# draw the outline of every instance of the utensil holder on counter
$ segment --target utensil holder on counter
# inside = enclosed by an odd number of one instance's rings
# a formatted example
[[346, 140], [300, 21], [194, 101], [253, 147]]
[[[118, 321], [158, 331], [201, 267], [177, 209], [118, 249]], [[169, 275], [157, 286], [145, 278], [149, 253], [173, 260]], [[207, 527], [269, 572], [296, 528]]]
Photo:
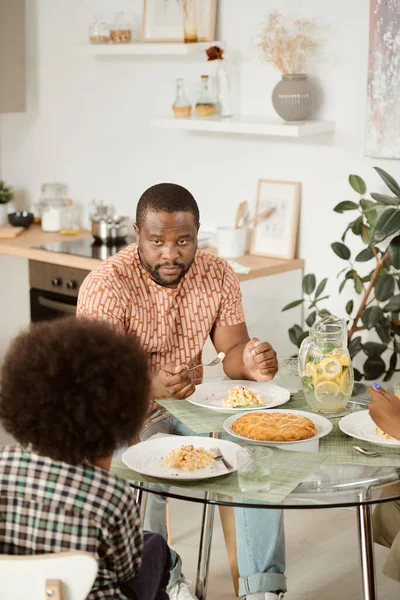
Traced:
[[246, 228], [240, 228], [236, 229], [232, 227], [221, 227], [217, 229], [217, 246], [218, 256], [225, 258], [239, 258], [245, 254], [247, 238], [247, 232]]

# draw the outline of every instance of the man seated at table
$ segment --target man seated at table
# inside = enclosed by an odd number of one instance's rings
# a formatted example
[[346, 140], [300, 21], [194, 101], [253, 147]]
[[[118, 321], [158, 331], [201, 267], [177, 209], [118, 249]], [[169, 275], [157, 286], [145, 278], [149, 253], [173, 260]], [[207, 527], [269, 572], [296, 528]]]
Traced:
[[[373, 515], [373, 525], [374, 541], [390, 549], [389, 555], [386, 560], [382, 571], [385, 575], [394, 580], [400, 582], [400, 502], [386, 503], [378, 504], [375, 509]], [[371, 417], [377, 425], [386, 433], [400, 440], [400, 399], [394, 394], [386, 390], [377, 384], [368, 389], [372, 400], [369, 405], [369, 410]]]
[[[81, 287], [78, 302], [78, 315], [109, 321], [118, 330], [136, 337], [149, 358], [152, 375], [152, 395], [155, 400], [168, 397], [182, 399], [191, 395], [195, 388], [194, 380], [202, 375], [201, 367], [189, 373], [190, 368], [200, 365], [204, 345], [209, 335], [217, 352], [224, 352], [226, 356], [223, 363], [225, 373], [232, 379], [270, 381], [277, 371], [276, 354], [270, 345], [255, 338], [250, 339], [246, 326], [239, 283], [232, 269], [226, 261], [213, 255], [197, 250], [197, 236], [200, 224], [198, 204], [188, 190], [176, 184], [164, 183], [153, 186], [143, 193], [137, 205], [135, 232], [139, 243], [131, 245], [106, 261], [89, 275]], [[273, 600], [286, 589], [283, 522], [281, 510], [236, 509], [236, 523], [238, 558], [240, 575], [239, 592], [253, 600]], [[151, 522], [151, 530], [165, 534], [165, 499], [150, 494], [146, 522]], [[186, 579], [181, 575], [180, 558], [175, 554], [170, 583], [179, 583], [179, 599], [193, 598]], [[181, 427], [179, 433], [190, 434], [189, 430]]]
[[2, 448], [0, 452], [0, 554], [27, 555], [73, 551], [86, 551], [98, 560], [98, 574], [87, 600], [168, 600], [167, 587], [172, 557], [164, 539], [156, 534], [142, 531], [138, 509], [128, 483], [108, 472], [114, 451], [139, 432], [147, 415], [150, 397], [150, 377], [147, 358], [134, 339], [120, 334], [105, 324], [71, 318], [37, 324], [15, 338], [6, 356], [1, 371], [0, 419], [4, 427], [20, 444]]

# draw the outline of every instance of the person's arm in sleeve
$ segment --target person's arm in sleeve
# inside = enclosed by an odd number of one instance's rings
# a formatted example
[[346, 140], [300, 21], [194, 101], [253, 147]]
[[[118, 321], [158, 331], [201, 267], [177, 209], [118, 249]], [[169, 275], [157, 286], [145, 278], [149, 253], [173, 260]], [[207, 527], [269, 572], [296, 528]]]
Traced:
[[122, 332], [126, 332], [125, 321], [125, 310], [121, 301], [109, 282], [103, 278], [94, 274], [89, 274], [81, 286], [79, 292], [77, 307], [77, 316], [85, 318], [101, 320], [106, 321]]
[[224, 373], [232, 379], [240, 379], [266, 381], [272, 380], [277, 371], [277, 362], [276, 353], [268, 342], [262, 342], [257, 338], [250, 339], [245, 321], [240, 284], [232, 268], [227, 264], [224, 280], [220, 308], [211, 333], [211, 338], [217, 352], [224, 352], [226, 356], [223, 362]]

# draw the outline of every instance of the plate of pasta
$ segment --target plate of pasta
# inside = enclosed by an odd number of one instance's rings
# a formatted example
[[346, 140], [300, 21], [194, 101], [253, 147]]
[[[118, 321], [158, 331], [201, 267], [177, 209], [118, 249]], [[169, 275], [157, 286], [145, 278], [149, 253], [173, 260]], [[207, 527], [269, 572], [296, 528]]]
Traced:
[[342, 432], [357, 439], [379, 445], [384, 446], [400, 448], [400, 440], [396, 439], [382, 431], [375, 423], [370, 416], [368, 410], [361, 411], [358, 411], [345, 416], [339, 422], [339, 426]]
[[191, 403], [198, 406], [212, 410], [226, 412], [241, 412], [251, 410], [257, 410], [277, 407], [289, 401], [290, 397], [290, 392], [271, 382], [259, 382], [251, 381], [222, 379], [224, 380], [209, 381], [197, 386], [194, 394], [186, 399]]
[[[141, 474], [153, 477], [171, 480], [195, 480], [212, 478], [236, 471], [237, 467], [237, 451], [240, 447], [234, 442], [206, 437], [169, 435], [164, 437], [156, 437], [130, 447], [123, 453], [122, 460], [127, 467]], [[220, 460], [216, 461], [214, 452], [210, 449], [214, 446], [218, 447], [228, 462], [233, 466], [229, 471]]]

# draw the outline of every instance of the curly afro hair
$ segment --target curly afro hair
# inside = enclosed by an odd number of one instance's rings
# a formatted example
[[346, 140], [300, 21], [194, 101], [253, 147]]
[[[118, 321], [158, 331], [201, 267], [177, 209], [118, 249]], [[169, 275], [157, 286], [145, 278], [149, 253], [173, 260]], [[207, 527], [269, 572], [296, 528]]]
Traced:
[[147, 358], [134, 338], [118, 333], [105, 323], [72, 317], [32, 325], [28, 330], [18, 335], [10, 346], [1, 369], [0, 390], [0, 418], [6, 430], [24, 445], [30, 444], [39, 454], [74, 465], [90, 460], [107, 457], [139, 432], [147, 415], [150, 395], [150, 377]]

